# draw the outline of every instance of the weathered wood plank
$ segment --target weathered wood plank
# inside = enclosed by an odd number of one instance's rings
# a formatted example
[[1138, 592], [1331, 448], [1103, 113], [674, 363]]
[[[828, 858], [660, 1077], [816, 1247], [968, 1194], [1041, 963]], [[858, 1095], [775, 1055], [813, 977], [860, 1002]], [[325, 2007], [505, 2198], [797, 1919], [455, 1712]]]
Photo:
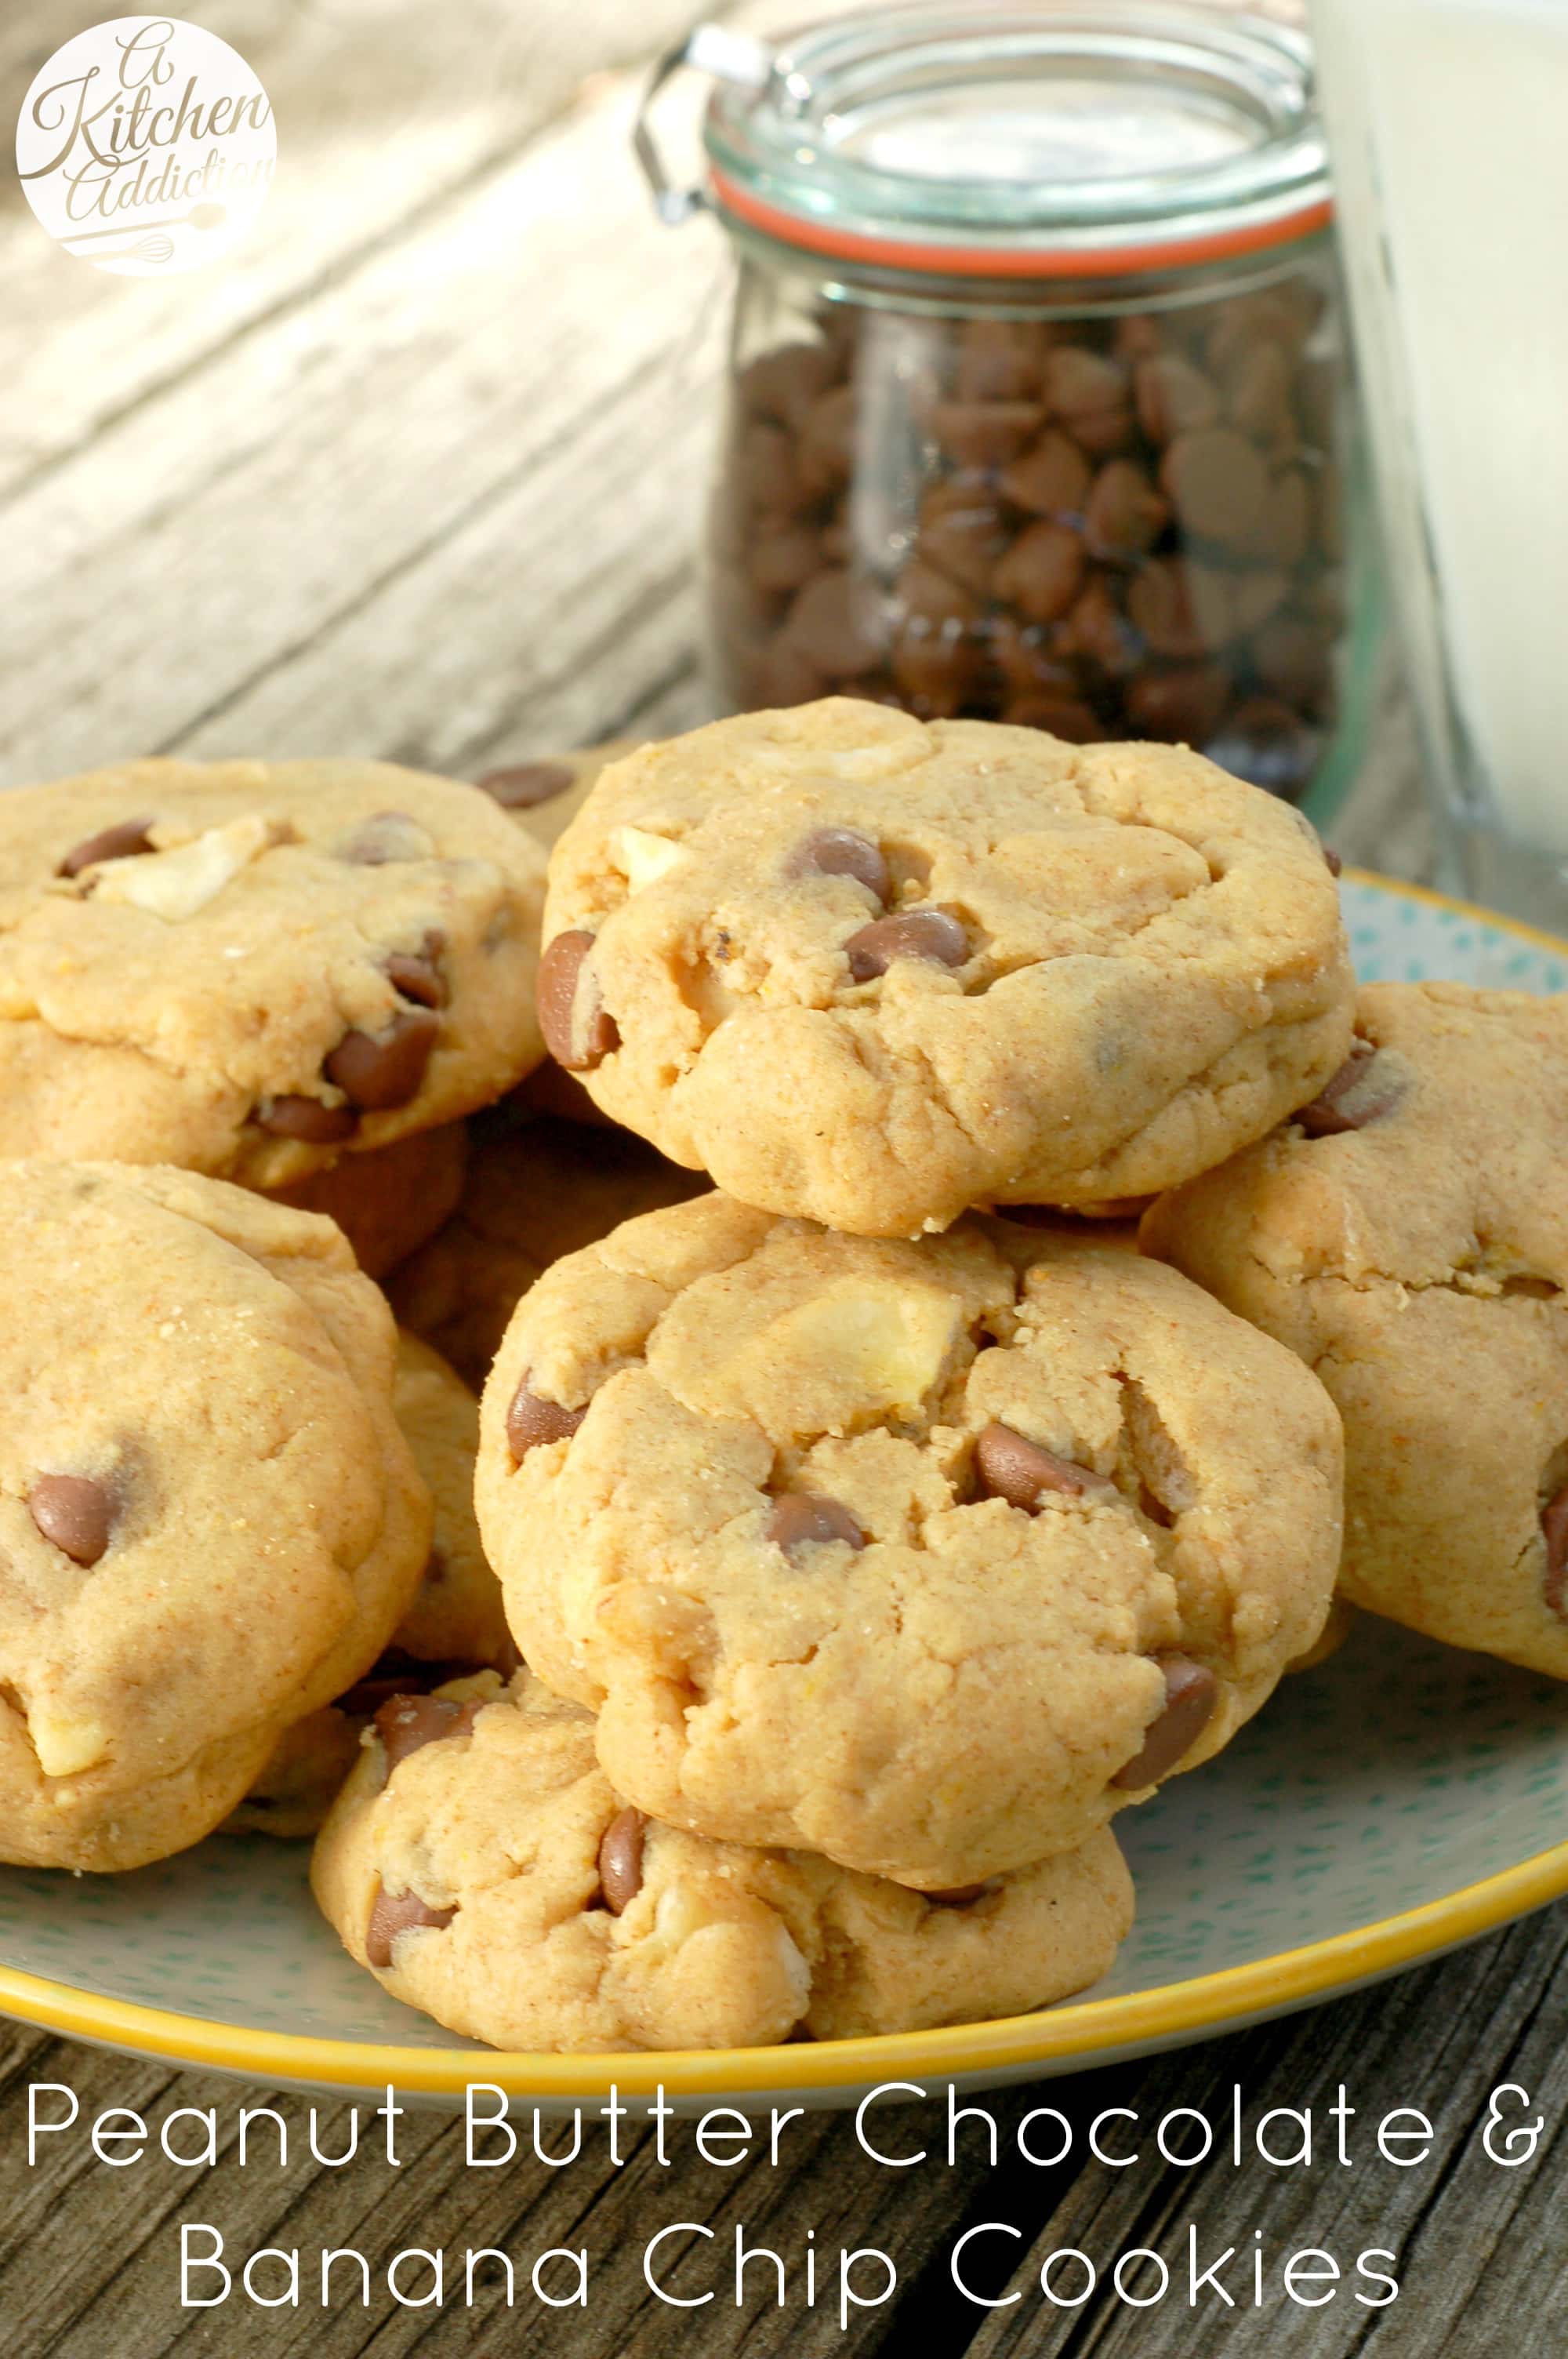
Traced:
[[[33, 222], [12, 176], [0, 218], [0, 269], [7, 287], [6, 365], [0, 382], [0, 491], [60, 459], [103, 427], [184, 379], [243, 333], [282, 320], [305, 293], [334, 285], [361, 258], [393, 245], [438, 204], [484, 179], [566, 107], [589, 77], [676, 38], [693, 13], [687, 0], [466, 0], [460, 8], [431, 8], [421, 0], [339, 0], [316, 7], [297, 0], [213, 0], [184, 10], [239, 47], [267, 87], [279, 126], [279, 169], [255, 236], [216, 268], [164, 280], [125, 279], [86, 268], [54, 248]], [[0, 52], [0, 118], [14, 124], [32, 72], [85, 21], [70, 0], [32, 0], [23, 22], [7, 27]], [[557, 204], [565, 210], [577, 192], [560, 187]]]
[[[322, 2354], [327, 2359], [492, 2349], [665, 2359], [697, 2346], [706, 2359], [820, 2359], [922, 2348], [986, 2359], [1158, 2359], [1224, 2341], [1237, 2359], [1474, 2358], [1511, 2345], [1510, 2321], [1554, 2317], [1568, 2291], [1550, 2190], [1560, 2169], [1560, 2138], [1530, 2170], [1502, 2171], [1485, 2159], [1477, 2135], [1494, 2085], [1517, 2079], [1554, 2124], [1568, 2099], [1562, 2027], [1568, 1994], [1568, 1909], [1557, 1908], [1441, 1964], [1306, 2016], [1161, 2059], [995, 2096], [1000, 2167], [989, 2169], [983, 2133], [968, 2125], [957, 2170], [945, 2169], [945, 2114], [935, 2104], [887, 2116], [887, 2138], [928, 2147], [932, 2160], [907, 2173], [881, 2169], [860, 2151], [845, 2116], [790, 2124], [774, 2172], [765, 2151], [731, 2172], [704, 2165], [679, 2127], [663, 2169], [647, 2136], [622, 2139], [624, 2168], [611, 2169], [602, 2130], [563, 2171], [523, 2164], [492, 2172], [466, 2169], [459, 2125], [411, 2111], [399, 2123], [400, 2170], [367, 2148], [346, 2169], [317, 2169], [304, 2148], [306, 2104], [83, 2050], [18, 2030], [0, 2049], [0, 2313], [15, 2359], [103, 2359], [134, 2319], [136, 2354]], [[1251, 2121], [1265, 2105], [1314, 2105], [1320, 2124], [1342, 2083], [1362, 2124], [1397, 2104], [1422, 2108], [1437, 2133], [1431, 2162], [1404, 2173], [1362, 2158], [1347, 2171], [1323, 2150], [1310, 2171], [1232, 2170], [1227, 2150], [1202, 2169], [1034, 2169], [1016, 2158], [1015, 2125], [1032, 2105], [1057, 2105], [1078, 2127], [1112, 2103], [1137, 2106], [1147, 2124], [1181, 2104], [1224, 2121], [1238, 2082]], [[70, 2082], [87, 2110], [128, 2103], [157, 2125], [174, 2106], [216, 2105], [225, 2153], [215, 2172], [176, 2172], [159, 2159], [112, 2172], [64, 2139], [28, 2173], [21, 2143], [27, 2077]], [[1207, 2260], [1234, 2245], [1244, 2265], [1227, 2273], [1238, 2307], [1216, 2318], [1178, 2299], [1141, 2313], [1099, 2299], [1082, 2314], [1052, 2311], [1034, 2283], [1044, 2253], [1074, 2245], [1103, 2260], [1146, 2244], [1183, 2265], [1192, 2228]], [[1391, 2310], [1245, 2308], [1247, 2261], [1256, 2230], [1274, 2262], [1301, 2247], [1393, 2248], [1405, 2291]], [[178, 2310], [178, 2221], [212, 2222], [233, 2256], [297, 2244], [308, 2257], [308, 2300], [299, 2310]], [[394, 2252], [414, 2245], [449, 2252], [499, 2245], [519, 2264], [520, 2302], [508, 2314], [496, 2280], [468, 2311], [460, 2295], [440, 2312], [396, 2310], [379, 2276]], [[840, 2331], [822, 2261], [816, 2310], [804, 2307], [806, 2230], [832, 2266], [840, 2245], [885, 2250], [900, 2272], [897, 2298]], [[526, 2270], [540, 2251], [563, 2245], [590, 2251], [590, 2308], [550, 2312], [527, 2293]], [[712, 2227], [716, 2242], [667, 2250], [672, 2291], [720, 2293], [698, 2312], [661, 2306], [643, 2284], [640, 2256], [656, 2228], [683, 2220]], [[370, 2311], [346, 2302], [323, 2317], [315, 2298], [321, 2248], [362, 2249], [376, 2273]], [[241, 2172], [232, 2153], [236, 2106], [273, 2103], [292, 2132], [287, 2169], [265, 2157]], [[1011, 2221], [1026, 2241], [992, 2237], [969, 2248], [976, 2290], [1024, 2297], [988, 2314], [952, 2289], [947, 2256], [966, 2227]], [[735, 2223], [785, 2259], [787, 2306], [774, 2308], [772, 2273], [756, 2264], [746, 2307], [735, 2308], [728, 2280]], [[323, 2109], [322, 2144], [342, 2137], [343, 2108]]]

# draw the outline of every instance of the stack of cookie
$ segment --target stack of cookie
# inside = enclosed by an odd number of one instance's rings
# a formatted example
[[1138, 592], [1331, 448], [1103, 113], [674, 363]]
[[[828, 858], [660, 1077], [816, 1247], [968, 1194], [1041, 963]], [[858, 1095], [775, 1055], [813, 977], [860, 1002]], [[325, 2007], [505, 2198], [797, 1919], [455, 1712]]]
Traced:
[[545, 867], [541, 849], [475, 788], [378, 764], [146, 762], [8, 795], [0, 801], [0, 1076], [11, 1160], [0, 1168], [16, 1374], [0, 1587], [0, 1852], [27, 1863], [99, 1869], [133, 1866], [199, 1839], [255, 1787], [255, 1811], [297, 1826], [318, 1814], [358, 1739], [333, 1702], [392, 1656], [448, 1670], [513, 1658], [470, 1511], [474, 1401], [450, 1372], [398, 1338], [370, 1277], [423, 1241], [461, 1193], [468, 1114], [514, 1088], [542, 1058], [534, 999]]
[[1347, 1495], [1344, 1595], [1440, 1636], [1568, 1676], [1568, 1239], [1552, 1109], [1568, 1097], [1568, 1006], [1435, 985], [1354, 992], [1334, 876], [1300, 815], [1179, 748], [1098, 745], [840, 701], [720, 723], [672, 744], [499, 774], [489, 792], [374, 764], [137, 764], [0, 799], [0, 1069], [14, 1160], [0, 1166], [16, 1380], [0, 1506], [0, 1856], [103, 1870], [166, 1855], [222, 1822], [309, 1834], [322, 1908], [385, 1987], [457, 2029], [513, 2047], [721, 2046], [909, 2028], [1045, 2004], [1104, 1972], [1132, 1915], [1114, 1815], [1214, 1755], [1325, 1636]]
[[1126, 1214], [1253, 1142], [1331, 1085], [1351, 1044], [1353, 988], [1333, 875], [1299, 816], [1181, 750], [1062, 745], [1036, 733], [837, 701], [719, 723], [619, 761], [596, 782], [552, 852], [538, 999], [546, 1042], [603, 1114], [717, 1187], [623, 1223], [546, 1268], [517, 1304], [484, 1384], [476, 1495], [481, 1533], [526, 1669], [389, 1702], [316, 1848], [317, 1893], [350, 1948], [395, 1993], [456, 2028], [509, 2046], [728, 2044], [903, 2028], [1047, 2002], [1103, 1971], [1131, 1916], [1113, 1815], [1217, 1752], [1323, 1632], [1340, 1543], [1339, 1419], [1302, 1360], [1174, 1270], [1129, 1251]]

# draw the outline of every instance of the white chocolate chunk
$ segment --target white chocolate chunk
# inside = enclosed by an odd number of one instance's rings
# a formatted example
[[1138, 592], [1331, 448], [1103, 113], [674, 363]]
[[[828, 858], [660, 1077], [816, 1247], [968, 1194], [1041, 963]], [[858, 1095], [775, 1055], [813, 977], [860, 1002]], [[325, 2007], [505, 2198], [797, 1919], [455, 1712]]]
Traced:
[[171, 922], [188, 919], [211, 903], [251, 862], [294, 833], [287, 824], [262, 814], [253, 814], [205, 832], [178, 848], [114, 860], [93, 871], [95, 898], [131, 904]]
[[629, 896], [635, 896], [675, 868], [687, 864], [691, 856], [680, 844], [669, 839], [632, 826], [622, 826], [615, 833], [615, 857], [627, 877]]
[[81, 1772], [106, 1757], [111, 1748], [109, 1732], [99, 1722], [57, 1712], [45, 1706], [34, 1706], [27, 1712], [28, 1732], [40, 1768], [48, 1777], [66, 1777]]
[[914, 1411], [937, 1380], [956, 1338], [960, 1310], [952, 1298], [939, 1291], [860, 1278], [845, 1278], [773, 1321], [750, 1340], [746, 1351], [773, 1370], [797, 1366], [807, 1383], [814, 1370], [829, 1369], [866, 1411]]

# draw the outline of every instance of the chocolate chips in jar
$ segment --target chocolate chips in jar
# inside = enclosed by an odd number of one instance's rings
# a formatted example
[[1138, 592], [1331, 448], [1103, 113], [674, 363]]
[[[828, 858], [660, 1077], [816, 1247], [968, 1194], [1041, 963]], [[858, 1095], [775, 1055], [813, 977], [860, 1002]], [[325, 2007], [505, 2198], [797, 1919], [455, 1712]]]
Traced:
[[709, 544], [713, 634], [720, 693], [738, 708], [803, 701], [838, 691], [897, 702], [925, 719], [969, 716], [1036, 725], [1075, 742], [1141, 737], [1184, 743], [1290, 800], [1304, 796], [1333, 737], [1346, 601], [1339, 443], [1343, 394], [1325, 254], [1317, 251], [1272, 278], [1135, 309], [1112, 298], [1067, 310], [1058, 288], [1035, 317], [917, 313], [841, 301], [800, 312], [737, 369]]

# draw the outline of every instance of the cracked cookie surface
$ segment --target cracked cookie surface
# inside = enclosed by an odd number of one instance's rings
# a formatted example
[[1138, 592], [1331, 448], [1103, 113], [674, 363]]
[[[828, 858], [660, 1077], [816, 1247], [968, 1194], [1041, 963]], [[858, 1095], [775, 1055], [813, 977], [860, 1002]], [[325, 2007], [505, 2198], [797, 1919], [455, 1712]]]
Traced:
[[752, 1211], [719, 1193], [634, 1221], [548, 1271], [517, 1309], [484, 1393], [476, 1496], [481, 1529], [523, 1655], [551, 1688], [598, 1711], [599, 1758], [619, 1792], [662, 1820], [718, 1839], [804, 1848], [918, 1887], [949, 1886], [1075, 1847], [1126, 1801], [1217, 1750], [1321, 1630], [1339, 1539], [1339, 1438], [1333, 1404], [1300, 1363], [1171, 1271], [1130, 1254], [999, 1221], [971, 1220], [924, 1242], [857, 1239]]
[[473, 1508], [473, 1475], [478, 1440], [478, 1401], [449, 1364], [411, 1333], [399, 1332], [394, 1392], [395, 1412], [434, 1505], [434, 1521], [428, 1556], [416, 1591], [385, 1652], [345, 1694], [287, 1732], [230, 1823], [237, 1829], [294, 1838], [314, 1833], [358, 1755], [360, 1731], [379, 1704], [392, 1692], [431, 1688], [452, 1677], [515, 1661], [497, 1581], [483, 1554]]
[[492, 1675], [386, 1708], [317, 1844], [311, 1873], [318, 1901], [352, 1955], [399, 1997], [459, 2032], [512, 2049], [728, 2048], [912, 2029], [1017, 2013], [1079, 1991], [1107, 1971], [1132, 1919], [1131, 1881], [1108, 1830], [1091, 1835], [1080, 1849], [969, 1892], [929, 1899], [806, 1854], [747, 1850], [707, 1841], [630, 1810], [596, 1762], [591, 1716], [550, 1694], [524, 1670], [507, 1690]]
[[389, 1278], [388, 1292], [400, 1320], [442, 1352], [470, 1383], [481, 1387], [515, 1304], [547, 1266], [604, 1235], [629, 1217], [688, 1198], [707, 1188], [706, 1180], [670, 1163], [633, 1135], [606, 1125], [573, 1123], [545, 1115], [514, 1118], [500, 1107], [480, 1121], [462, 1198], [449, 1223]]
[[1069, 746], [1033, 730], [961, 721], [929, 725], [877, 705], [836, 700], [719, 722], [609, 767], [552, 853], [539, 995], [546, 1043], [608, 1114], [745, 1201], [862, 1234], [916, 1235], [981, 1202], [1088, 1205], [1154, 1192], [1217, 1162], [1312, 1096], [1346, 1053], [1353, 985], [1336, 888], [1313, 831], [1292, 810], [1185, 750], [1152, 745]]
[[339, 761], [191, 763], [149, 759], [14, 792], [0, 801], [0, 1075], [11, 1152], [177, 1164], [261, 1188], [288, 1186], [340, 1158], [450, 1121], [511, 1087], [543, 1054], [533, 1003], [544, 873], [539, 848], [477, 788], [384, 764]]
[[283, 1731], [338, 1693], [374, 1658], [409, 1604], [427, 1557], [432, 1506], [393, 1411], [394, 1328], [384, 1302], [331, 1223], [185, 1171], [36, 1160], [0, 1163], [0, 1288], [7, 1303], [8, 1409], [0, 1458], [0, 1857], [29, 1864], [114, 1870], [166, 1855], [205, 1834], [244, 1793]]
[[1371, 984], [1359, 995], [1353, 1055], [1317, 1101], [1277, 1135], [1153, 1206], [1144, 1220], [1143, 1242], [1314, 1366], [1344, 1416], [1346, 1473], [1343, 1594], [1430, 1636], [1568, 1679], [1568, 1001], [1440, 983]]

